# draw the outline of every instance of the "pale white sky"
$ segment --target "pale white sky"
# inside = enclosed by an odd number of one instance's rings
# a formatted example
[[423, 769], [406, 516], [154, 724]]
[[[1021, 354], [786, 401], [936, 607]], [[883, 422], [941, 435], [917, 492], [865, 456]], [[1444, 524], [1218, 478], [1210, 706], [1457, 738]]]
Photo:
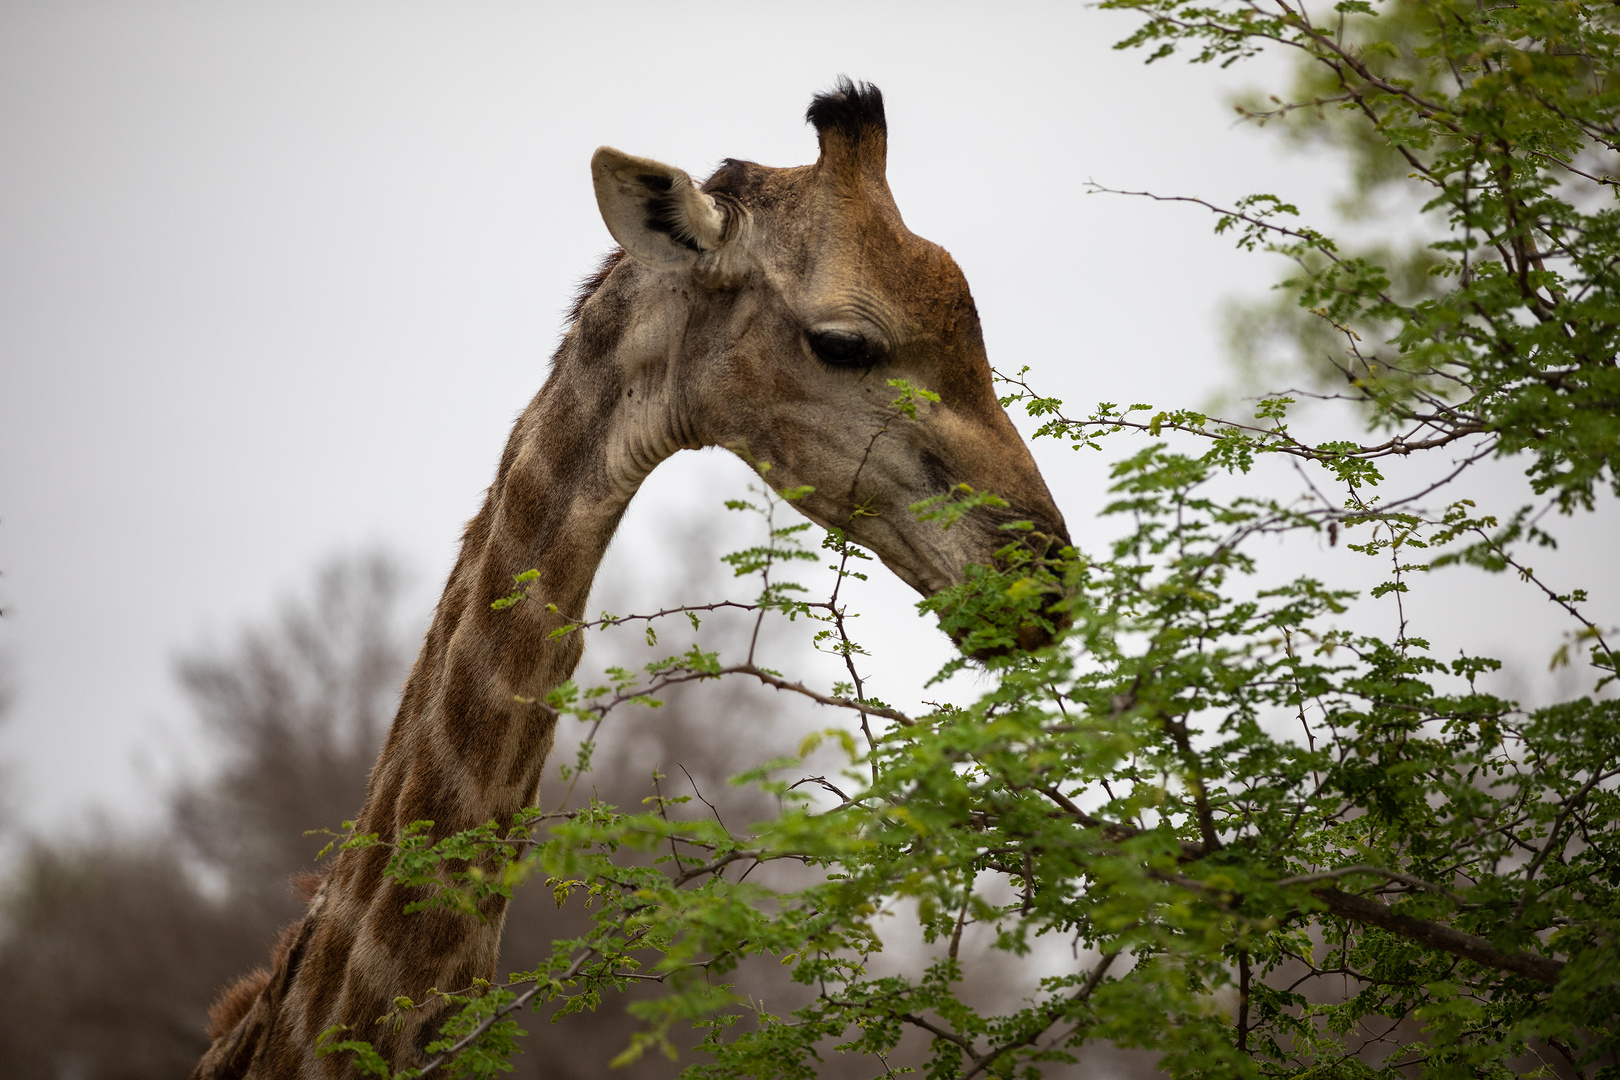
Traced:
[[[142, 817], [164, 772], [200, 750], [168, 672], [173, 652], [263, 614], [326, 553], [380, 540], [404, 554], [424, 584], [416, 602], [425, 618], [516, 414], [541, 383], [574, 285], [611, 245], [589, 188], [588, 157], [603, 142], [704, 174], [726, 155], [786, 166], [814, 160], [816, 140], [801, 118], [810, 96], [844, 72], [884, 89], [891, 129], [890, 182], [911, 229], [950, 248], [969, 276], [998, 366], [1030, 365], [1039, 384], [1087, 408], [1100, 399], [1197, 406], [1223, 378], [1215, 312], [1224, 297], [1262, 292], [1277, 268], [1213, 236], [1197, 209], [1083, 194], [1084, 180], [1227, 200], [1262, 189], [1319, 209], [1329, 204], [1333, 162], [1280, 155], [1267, 136], [1233, 128], [1225, 97], [1276, 68], [1192, 69], [1110, 49], [1132, 20], [1072, 3], [640, 3], [3, 1], [0, 8], [0, 653], [10, 656], [18, 695], [0, 744], [25, 821], [44, 829], [76, 824], [90, 802]], [[638, 498], [606, 570], [620, 579], [659, 560], [660, 514], [691, 522], [745, 482], [746, 470], [712, 451], [663, 465]], [[1516, 647], [1542, 659], [1557, 642], [1553, 613], [1469, 585], [1439, 602], [1486, 647]], [[898, 671], [920, 671], [945, 648], [898, 582], [873, 581], [873, 633], [904, 645]], [[1089, 537], [1105, 459], [1046, 446], [1036, 453], [1078, 539]], [[1613, 554], [1600, 530], [1565, 556], [1590, 565]]]

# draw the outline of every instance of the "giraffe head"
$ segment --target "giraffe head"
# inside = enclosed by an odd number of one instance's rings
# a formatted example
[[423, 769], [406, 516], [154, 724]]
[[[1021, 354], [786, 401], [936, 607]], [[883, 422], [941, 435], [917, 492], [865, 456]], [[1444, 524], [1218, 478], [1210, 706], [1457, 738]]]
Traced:
[[[720, 445], [744, 457], [777, 489], [814, 488], [795, 505], [817, 524], [841, 528], [925, 596], [962, 579], [966, 564], [990, 562], [996, 551], [1019, 538], [1041, 548], [1069, 543], [1063, 521], [1026, 446], [997, 400], [977, 313], [967, 282], [947, 251], [907, 230], [885, 178], [887, 133], [880, 91], [843, 80], [836, 91], [815, 97], [807, 113], [819, 136], [820, 158], [811, 166], [778, 169], [730, 159], [701, 186], [677, 168], [603, 147], [592, 160], [593, 181], [604, 221], [627, 255], [579, 315], [581, 332], [614, 324], [615, 364], [630, 400], [641, 395], [640, 418], [618, 438], [624, 480], [633, 486], [665, 454], [680, 446]], [[1001, 497], [1006, 507], [973, 512], [946, 529], [936, 520], [919, 520], [914, 505], [965, 485]], [[908, 414], [891, 379], [937, 395]], [[1034, 528], [1009, 532], [1003, 524], [1030, 522]]]

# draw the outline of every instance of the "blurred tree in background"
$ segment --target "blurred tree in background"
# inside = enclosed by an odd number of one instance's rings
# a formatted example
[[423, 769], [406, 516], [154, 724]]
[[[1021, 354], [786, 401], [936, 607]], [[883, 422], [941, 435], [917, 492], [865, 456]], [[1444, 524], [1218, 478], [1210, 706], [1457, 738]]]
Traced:
[[185, 785], [173, 795], [173, 818], [182, 849], [218, 877], [233, 909], [260, 925], [279, 926], [300, 912], [285, 883], [292, 872], [311, 869], [312, 840], [305, 831], [350, 816], [364, 795], [364, 784], [393, 716], [402, 683], [416, 649], [416, 635], [405, 630], [399, 609], [402, 573], [388, 557], [375, 554], [330, 563], [319, 570], [308, 600], [287, 606], [269, 627], [246, 629], [231, 649], [182, 656], [176, 664], [178, 681], [219, 753], [217, 770], [204, 781]]
[[[176, 663], [176, 675], [217, 754], [206, 771], [182, 780], [172, 793], [168, 828], [154, 835], [126, 836], [110, 825], [84, 841], [41, 838], [28, 842], [5, 892], [0, 938], [0, 1061], [7, 1080], [156, 1080], [188, 1074], [208, 1044], [203, 1032], [208, 1007], [222, 986], [262, 961], [280, 928], [302, 910], [290, 879], [313, 868], [322, 840], [306, 833], [335, 826], [356, 811], [418, 642], [400, 607], [404, 575], [387, 555], [372, 553], [332, 561], [319, 569], [307, 595], [285, 605], [276, 619], [245, 629], [234, 643], [185, 654]], [[629, 1037], [629, 1019], [608, 1010], [569, 1030], [567, 1052], [530, 1056], [568, 1064], [562, 1075], [594, 1075]], [[533, 953], [575, 923], [536, 893], [513, 910], [508, 947]], [[675, 709], [673, 725], [657, 728], [643, 744], [655, 760], [674, 761], [686, 750], [694, 715]], [[610, 793], [629, 802], [639, 798], [652, 764], [638, 761]], [[748, 741], [730, 738], [729, 768]]]
[[400, 622], [400, 572], [386, 556], [373, 554], [334, 561], [322, 568], [308, 597], [286, 604], [276, 620], [247, 630], [231, 645], [183, 656], [176, 673], [217, 753], [213, 770], [182, 780], [173, 792], [167, 831], [131, 837], [109, 822], [79, 842], [52, 837], [29, 841], [6, 891], [0, 935], [0, 1055], [6, 1077], [152, 1078], [187, 1074], [205, 1048], [206, 1010], [222, 984], [261, 961], [277, 930], [299, 911], [289, 877], [312, 868], [318, 842], [304, 833], [341, 820], [357, 807], [416, 643]]

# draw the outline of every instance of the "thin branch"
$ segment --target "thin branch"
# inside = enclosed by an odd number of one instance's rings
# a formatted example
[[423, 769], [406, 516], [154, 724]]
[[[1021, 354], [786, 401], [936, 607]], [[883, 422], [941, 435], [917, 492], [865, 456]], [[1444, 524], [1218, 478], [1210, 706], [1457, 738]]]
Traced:
[[1462, 898], [1453, 891], [1437, 884], [1401, 872], [1375, 866], [1357, 865], [1281, 879], [1270, 883], [1278, 888], [1331, 880], [1355, 874], [1367, 874], [1401, 882], [1410, 886], [1443, 895], [1462, 904]]
[[[971, 1080], [1006, 1053], [1036, 1043], [1042, 1034], [1065, 1012], [1089, 999], [1105, 977], [1107, 972], [1119, 954], [1119, 950], [1104, 953], [1085, 981], [1074, 994], [1063, 1000], [1060, 1008], [1054, 1010], [1057, 1014], [1041, 1028], [1016, 1041], [991, 1050], [974, 1061], [971, 1067], [960, 1080]], [[1066, 1041], [1081, 1025], [1077, 1024], [1062, 1036], [1062, 1041]]]
[[697, 798], [705, 804], [713, 813], [717, 821], [729, 838], [732, 835], [728, 827], [726, 827], [716, 806], [702, 795], [695, 780], [683, 764], [678, 762], [677, 765], [692, 785]]
[[[679, 605], [646, 614], [608, 615], [598, 619], [570, 622], [569, 628], [578, 630], [610, 627], [625, 623], [642, 621], [649, 622], [676, 614], [691, 614], [729, 609], [755, 613], [763, 609], [770, 610], [767, 605], [734, 601], [720, 601], [701, 605]], [[804, 606], [812, 608], [824, 608], [826, 604], [818, 602], [806, 602]]]
[[[526, 1004], [540, 991], [541, 985], [537, 982], [530, 988], [483, 1020], [469, 1033], [429, 1062], [418, 1072], [418, 1077], [424, 1077], [434, 1072], [469, 1046], [502, 1019]], [[596, 948], [587, 948], [578, 955], [570, 967], [554, 981], [561, 984], [577, 976], [591, 956], [596, 955]]]
[[936, 1037], [954, 1044], [961, 1048], [971, 1059], [978, 1060], [972, 1042], [961, 1036], [937, 1025], [923, 1017], [910, 1013], [901, 1013], [898, 1019], [931, 1033]]
[[[627, 689], [589, 706], [588, 711], [602, 717], [621, 704], [659, 691], [667, 687], [697, 681], [721, 678], [730, 675], [746, 675], [778, 690], [799, 694], [824, 705], [877, 715], [908, 727], [916, 725], [916, 721], [898, 710], [837, 695], [826, 695], [751, 663], [740, 663], [712, 670], [674, 668], [660, 674], [645, 686]], [[556, 716], [560, 712], [540, 699], [520, 696], [517, 700]]]

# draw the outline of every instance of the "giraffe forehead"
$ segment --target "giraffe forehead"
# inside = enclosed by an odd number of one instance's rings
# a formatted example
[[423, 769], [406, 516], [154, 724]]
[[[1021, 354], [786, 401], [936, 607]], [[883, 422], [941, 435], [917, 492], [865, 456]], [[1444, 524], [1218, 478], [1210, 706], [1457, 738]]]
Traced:
[[875, 266], [872, 260], [839, 259], [807, 281], [795, 306], [810, 318], [834, 322], [843, 317], [878, 325], [889, 337], [891, 346], [926, 342], [949, 349], [967, 344], [978, 324], [971, 295], [959, 272], [919, 262], [903, 262], [890, 266]]
[[760, 254], [824, 303], [883, 310], [890, 320], [904, 323], [909, 334], [952, 336], [973, 320], [973, 302], [965, 277], [945, 249], [907, 230], [885, 182], [829, 172], [817, 167], [774, 168], [730, 159], [704, 185], [704, 190], [734, 197], [759, 223]]

